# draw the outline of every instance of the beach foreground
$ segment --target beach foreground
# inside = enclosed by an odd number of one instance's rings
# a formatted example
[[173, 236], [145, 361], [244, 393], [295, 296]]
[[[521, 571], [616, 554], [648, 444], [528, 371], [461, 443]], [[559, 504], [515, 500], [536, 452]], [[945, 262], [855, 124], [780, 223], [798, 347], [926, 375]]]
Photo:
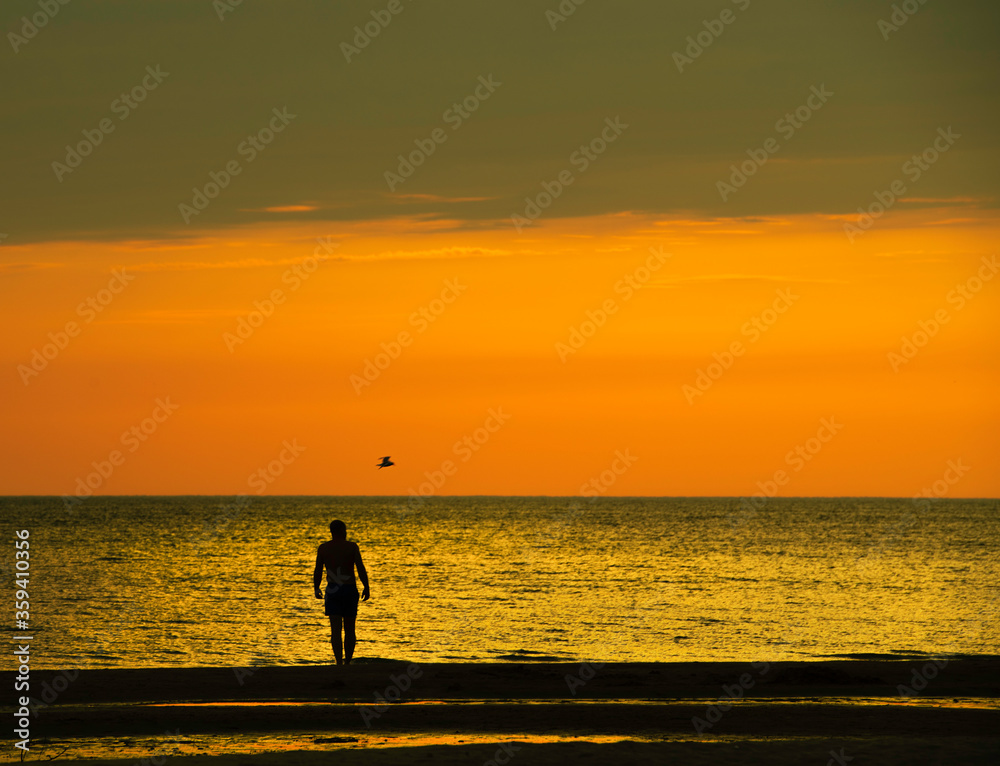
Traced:
[[[419, 664], [363, 660], [347, 668], [324, 666], [37, 671], [31, 677], [36, 702], [29, 760], [56, 758], [61, 762], [132, 763], [147, 757], [151, 762], [233, 764], [337, 763], [365, 765], [425, 762], [546, 764], [587, 759], [593, 763], [880, 763], [994, 764], [1000, 752], [1000, 658], [937, 659], [911, 657], [800, 663], [677, 663], [592, 665], [540, 663]], [[13, 761], [20, 753], [9, 745], [4, 758]]]

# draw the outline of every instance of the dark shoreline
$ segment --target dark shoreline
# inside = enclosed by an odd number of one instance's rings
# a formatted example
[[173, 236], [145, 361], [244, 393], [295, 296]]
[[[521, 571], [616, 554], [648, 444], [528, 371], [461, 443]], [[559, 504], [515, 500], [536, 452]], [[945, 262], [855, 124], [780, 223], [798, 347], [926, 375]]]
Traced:
[[[924, 658], [758, 663], [453, 663], [359, 662], [345, 669], [326, 665], [240, 668], [161, 668], [31, 672], [32, 692], [62, 688], [50, 704], [36, 708], [32, 721], [32, 738], [50, 738], [42, 747], [68, 746], [91, 738], [162, 738], [168, 730], [215, 743], [250, 734], [258, 737], [245, 754], [199, 755], [176, 753], [170, 759], [226, 766], [236, 763], [319, 763], [331, 757], [331, 748], [354, 764], [405, 763], [419, 755], [436, 763], [469, 763], [469, 747], [489, 758], [481, 739], [510, 743], [526, 737], [523, 763], [554, 763], [592, 756], [595, 763], [611, 757], [629, 763], [717, 763], [728, 757], [739, 763], [795, 763], [814, 751], [816, 763], [826, 763], [837, 744], [879, 763], [993, 763], [1000, 752], [1000, 657], [947, 659]], [[259, 743], [277, 735], [290, 736], [304, 748], [267, 753]], [[909, 698], [900, 694], [921, 672], [933, 676]], [[404, 740], [419, 735], [433, 743], [408, 746]], [[579, 741], [538, 741], [550, 735]], [[938, 760], [913, 760], [936, 752]]]
[[[725, 694], [723, 687], [742, 686], [744, 698], [802, 697], [901, 697], [900, 686], [915, 692], [906, 696], [1000, 698], [1000, 656], [943, 658], [909, 657], [896, 659], [844, 659], [802, 662], [554, 663], [550, 662], [436, 663], [360, 659], [344, 669], [328, 665], [262, 666], [236, 668], [206, 667], [68, 670], [32, 670], [30, 697], [42, 701], [45, 687], [58, 695], [52, 705], [128, 702], [208, 702], [265, 700], [351, 702], [369, 702], [376, 691], [392, 685], [391, 679], [414, 668], [406, 700], [517, 699], [710, 699]], [[13, 690], [14, 671], [2, 675]]]

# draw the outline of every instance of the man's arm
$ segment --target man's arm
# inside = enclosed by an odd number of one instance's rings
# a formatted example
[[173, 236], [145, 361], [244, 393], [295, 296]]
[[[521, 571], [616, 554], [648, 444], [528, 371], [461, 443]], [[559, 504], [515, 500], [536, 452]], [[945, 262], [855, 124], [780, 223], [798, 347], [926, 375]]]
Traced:
[[323, 564], [321, 550], [321, 546], [317, 553], [316, 563], [314, 571], [314, 593], [317, 598], [323, 598], [320, 588], [322, 580]]
[[362, 592], [361, 599], [366, 602], [370, 597], [370, 591], [367, 571], [362, 560], [359, 547], [355, 543], [355, 562], [357, 569], [358, 575], [364, 587]]

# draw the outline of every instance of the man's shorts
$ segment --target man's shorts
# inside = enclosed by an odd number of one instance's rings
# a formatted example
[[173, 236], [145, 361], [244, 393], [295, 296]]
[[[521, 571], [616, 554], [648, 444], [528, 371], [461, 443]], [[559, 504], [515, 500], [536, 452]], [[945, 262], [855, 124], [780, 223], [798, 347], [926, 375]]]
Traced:
[[325, 592], [325, 612], [326, 616], [356, 617], [360, 595], [354, 582], [341, 585], [328, 585]]

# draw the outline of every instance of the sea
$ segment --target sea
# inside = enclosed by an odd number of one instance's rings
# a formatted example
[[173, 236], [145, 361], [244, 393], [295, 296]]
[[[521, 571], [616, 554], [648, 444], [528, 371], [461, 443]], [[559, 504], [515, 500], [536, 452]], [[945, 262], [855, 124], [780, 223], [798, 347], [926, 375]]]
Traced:
[[[33, 669], [329, 664], [332, 660], [328, 620], [312, 589], [316, 548], [329, 537], [329, 521], [341, 518], [360, 548], [371, 581], [371, 599], [359, 607], [357, 659], [427, 662], [586, 661], [594, 662], [799, 660], [1000, 654], [1000, 504], [997, 500], [840, 498], [758, 499], [755, 506], [736, 498], [381, 497], [94, 497], [69, 507], [58, 497], [0, 497], [0, 514], [10, 542], [0, 561], [9, 596], [6, 636], [31, 635]], [[16, 593], [15, 543], [17, 530], [28, 530], [28, 623], [19, 630], [12, 620]]]

